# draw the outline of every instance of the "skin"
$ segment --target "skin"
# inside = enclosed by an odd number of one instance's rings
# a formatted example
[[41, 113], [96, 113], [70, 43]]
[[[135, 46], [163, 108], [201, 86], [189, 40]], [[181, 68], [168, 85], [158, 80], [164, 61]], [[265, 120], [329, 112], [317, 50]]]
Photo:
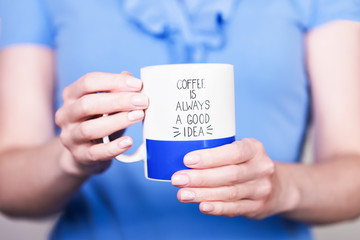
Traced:
[[316, 224], [330, 223], [357, 217], [360, 213], [360, 173], [360, 94], [360, 24], [342, 21], [324, 26], [310, 33], [306, 38], [307, 46], [308, 66], [311, 83], [315, 138], [315, 160], [317, 164], [310, 166], [295, 164], [283, 164], [272, 161], [267, 155], [261, 143], [252, 139], [245, 139], [232, 144], [212, 149], [193, 152], [186, 155], [184, 161], [185, 165], [194, 169], [178, 172], [172, 178], [172, 184], [181, 187], [178, 193], [178, 199], [182, 202], [200, 202], [200, 211], [206, 214], [214, 215], [235, 216], [241, 215], [252, 218], [260, 219], [276, 213], [284, 213], [287, 217]]
[[[206, 214], [228, 216], [242, 216], [257, 219], [280, 213], [287, 217], [311, 223], [322, 224], [355, 218], [360, 214], [360, 149], [360, 43], [360, 24], [346, 21], [338, 21], [323, 26], [309, 33], [306, 39], [308, 71], [311, 81], [313, 120], [315, 135], [315, 154], [316, 164], [310, 165], [278, 163], [270, 159], [261, 143], [254, 139], [245, 139], [216, 148], [192, 152], [185, 156], [184, 163], [192, 169], [176, 172], [172, 178], [172, 184], [179, 187], [178, 198], [183, 203], [199, 203], [200, 211]], [[63, 96], [65, 104], [56, 112], [55, 121], [61, 128], [61, 134], [58, 138], [53, 131], [52, 101], [53, 79], [53, 53], [49, 49], [32, 46], [13, 46], [0, 52], [0, 171], [0, 210], [11, 216], [44, 216], [61, 210], [71, 196], [90, 175], [103, 172], [111, 164], [108, 159], [124, 152], [133, 145], [130, 137], [124, 136], [108, 144], [97, 143], [96, 139], [125, 128], [143, 119], [143, 111], [148, 105], [148, 99], [140, 93], [142, 82], [125, 72], [120, 74], [96, 73], [87, 74], [65, 89]], [[97, 117], [105, 113], [114, 113], [106, 117]], [[24, 114], [28, 123], [24, 125]]]
[[[84, 76], [65, 89], [63, 95], [64, 105], [57, 111], [54, 120], [52, 105], [52, 96], [54, 81], [48, 81], [53, 78], [54, 55], [50, 49], [33, 46], [16, 46], [0, 51], [0, 111], [0, 165], [0, 208], [3, 213], [15, 217], [42, 217], [62, 210], [65, 205], [73, 194], [87, 178], [94, 174], [100, 173], [110, 166], [111, 158], [124, 152], [132, 146], [132, 138], [124, 136], [107, 144], [96, 144], [97, 139], [123, 129], [143, 119], [144, 115], [143, 109], [148, 107], [148, 98], [140, 93], [143, 83], [126, 72], [120, 74], [98, 73], [91, 73]], [[61, 127], [61, 133], [59, 137], [55, 137], [53, 120]], [[107, 117], [95, 117], [106, 113], [113, 113]], [[23, 124], [25, 116], [29, 124]], [[95, 92], [106, 92], [99, 95]], [[18, 94], [6, 94], [10, 92]]]

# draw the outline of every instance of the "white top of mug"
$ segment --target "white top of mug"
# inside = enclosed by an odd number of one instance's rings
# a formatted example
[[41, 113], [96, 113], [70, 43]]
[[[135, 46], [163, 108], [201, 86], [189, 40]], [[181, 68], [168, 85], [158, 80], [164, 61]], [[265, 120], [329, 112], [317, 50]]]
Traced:
[[165, 69], [163, 70], [175, 69], [188, 68], [192, 68], [207, 67], [205, 68], [212, 67], [229, 67], [233, 68], [233, 66], [232, 64], [222, 63], [186, 63], [182, 64], [171, 64], [155, 65], [142, 67], [141, 70], [153, 69], [160, 70]]

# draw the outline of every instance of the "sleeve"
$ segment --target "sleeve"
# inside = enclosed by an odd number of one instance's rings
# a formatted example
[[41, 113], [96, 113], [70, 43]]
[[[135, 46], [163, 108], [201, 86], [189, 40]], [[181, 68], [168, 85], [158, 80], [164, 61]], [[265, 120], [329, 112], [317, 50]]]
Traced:
[[309, 29], [313, 28], [331, 21], [340, 20], [348, 20], [360, 22], [360, 0], [313, 0], [313, 14], [311, 19]]
[[0, 0], [0, 49], [13, 44], [35, 44], [44, 45], [49, 47], [53, 47], [53, 29], [49, 13], [43, 0]]

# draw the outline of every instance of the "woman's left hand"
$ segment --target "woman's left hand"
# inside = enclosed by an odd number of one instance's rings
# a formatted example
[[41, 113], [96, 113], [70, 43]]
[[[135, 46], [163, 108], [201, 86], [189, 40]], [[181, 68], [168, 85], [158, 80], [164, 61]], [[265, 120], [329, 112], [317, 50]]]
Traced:
[[215, 148], [195, 151], [188, 154], [184, 157], [184, 164], [191, 169], [177, 172], [172, 176], [172, 185], [182, 188], [178, 192], [178, 200], [184, 203], [200, 203], [200, 211], [206, 214], [220, 216], [242, 216], [256, 219], [260, 219], [285, 210], [290, 206], [282, 199], [287, 197], [283, 190], [278, 177], [277, 168], [276, 164], [269, 158], [264, 149], [262, 144], [256, 140], [248, 138], [226, 145]]

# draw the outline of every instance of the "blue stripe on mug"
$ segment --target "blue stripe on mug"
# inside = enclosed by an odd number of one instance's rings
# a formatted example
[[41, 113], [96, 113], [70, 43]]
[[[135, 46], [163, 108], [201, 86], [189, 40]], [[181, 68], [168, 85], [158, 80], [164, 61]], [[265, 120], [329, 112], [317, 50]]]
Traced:
[[165, 180], [171, 180], [171, 176], [177, 171], [185, 169], [189, 169], [183, 164], [183, 159], [186, 154], [192, 151], [196, 150], [216, 147], [234, 142], [236, 137], [232, 136], [232, 137], [218, 139], [204, 140], [180, 141], [167, 141], [146, 139], [147, 159], [147, 172], [148, 178], [154, 179]]

